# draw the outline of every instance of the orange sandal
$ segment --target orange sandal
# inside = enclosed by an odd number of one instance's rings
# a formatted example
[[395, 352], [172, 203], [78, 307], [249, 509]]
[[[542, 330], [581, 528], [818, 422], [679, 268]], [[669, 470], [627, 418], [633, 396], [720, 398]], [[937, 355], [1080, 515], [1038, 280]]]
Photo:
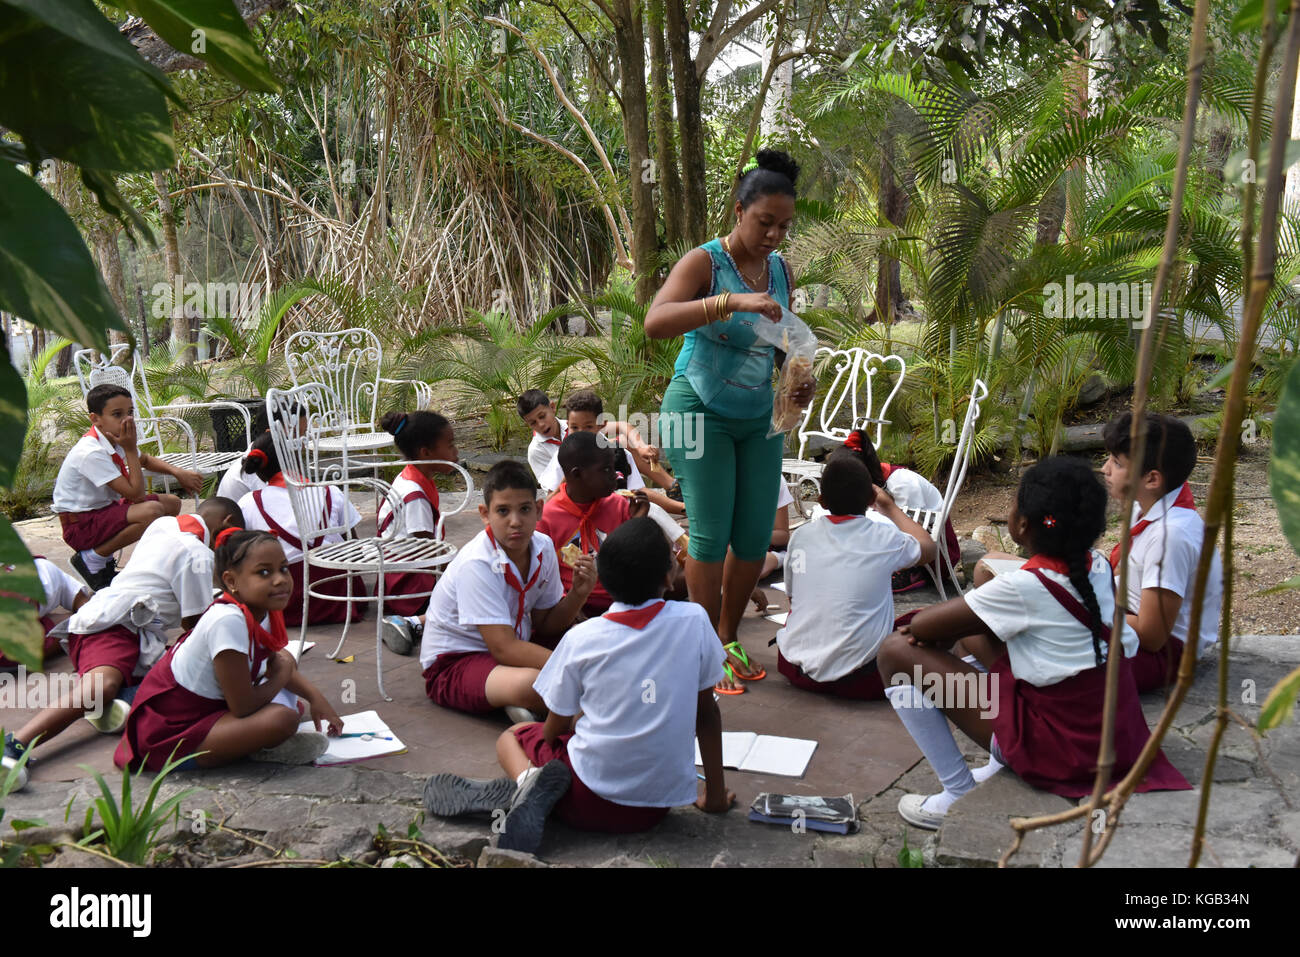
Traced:
[[748, 676], [743, 675], [735, 676], [744, 681], [757, 681], [766, 678], [766, 671], [761, 666], [751, 663], [749, 656], [738, 641], [724, 645], [724, 650], [735, 656], [747, 669], [757, 667], [758, 673]]
[[713, 691], [719, 695], [739, 695], [745, 693], [747, 689], [740, 683], [743, 679], [737, 677], [730, 663], [724, 659], [723, 665], [726, 676], [731, 682], [739, 684], [739, 687], [729, 688], [722, 687], [721, 683], [715, 685]]

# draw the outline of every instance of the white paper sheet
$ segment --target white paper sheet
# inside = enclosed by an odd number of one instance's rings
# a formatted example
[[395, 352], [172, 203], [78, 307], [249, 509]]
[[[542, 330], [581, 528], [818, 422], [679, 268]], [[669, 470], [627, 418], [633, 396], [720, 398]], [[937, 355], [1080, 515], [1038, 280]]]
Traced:
[[[753, 732], [722, 732], [723, 768], [783, 776], [802, 777], [817, 746], [817, 741], [765, 735], [758, 735]], [[695, 744], [695, 764], [702, 767], [702, 758], [697, 740]]]
[[767, 620], [771, 621], [781, 626], [785, 625], [787, 621], [789, 612], [779, 612], [777, 613], [771, 613], [764, 616]]
[[784, 580], [772, 583], [770, 587], [782, 592], [786, 592], [786, 586]]
[[302, 650], [300, 654], [299, 649], [299, 641], [291, 639], [287, 647], [296, 660], [301, 660], [301, 654], [315, 647], [316, 642], [308, 641], [302, 644]]
[[[330, 737], [328, 750], [316, 760], [315, 766], [327, 766], [357, 762], [367, 759], [405, 752], [407, 747], [386, 725], [375, 711], [342, 716], [344, 725], [343, 730], [345, 734], [370, 732], [378, 736], [367, 741], [357, 737]], [[313, 723], [309, 720], [300, 724], [299, 731], [315, 731]]]

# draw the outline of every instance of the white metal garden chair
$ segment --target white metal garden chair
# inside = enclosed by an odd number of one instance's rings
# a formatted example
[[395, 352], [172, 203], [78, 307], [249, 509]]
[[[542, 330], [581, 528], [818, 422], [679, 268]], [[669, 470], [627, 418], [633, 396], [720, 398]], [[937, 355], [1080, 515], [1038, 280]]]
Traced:
[[[155, 456], [170, 465], [193, 470], [205, 476], [224, 471], [244, 454], [244, 450], [200, 452], [192, 426], [179, 415], [158, 413], [178, 413], [182, 415], [218, 408], [237, 410], [243, 421], [246, 439], [245, 448], [252, 443], [251, 418], [245, 406], [235, 402], [221, 401], [175, 403], [164, 406], [154, 406], [138, 351], [132, 351], [130, 368], [115, 363], [131, 348], [126, 343], [112, 347], [111, 355], [104, 356], [93, 349], [82, 349], [74, 353], [74, 365], [84, 397], [93, 387], [106, 384], [117, 385], [129, 390], [134, 408], [139, 446], [143, 452], [151, 445], [156, 448]], [[166, 452], [158, 426], [162, 422], [173, 424], [184, 437], [189, 451]], [[163, 479], [165, 489], [170, 490], [171, 477], [147, 472], [148, 477]]]
[[391, 445], [393, 437], [375, 426], [382, 360], [382, 344], [374, 333], [361, 327], [331, 332], [300, 331], [290, 336], [285, 345], [286, 364], [295, 387], [315, 382], [327, 386], [339, 401], [337, 433], [324, 438], [323, 452], [372, 452]]
[[[338, 398], [329, 387], [316, 382], [286, 390], [270, 389], [266, 397], [273, 441], [303, 546], [303, 615], [299, 641], [300, 653], [308, 624], [308, 603], [310, 599], [359, 603], [376, 602], [376, 673], [380, 695], [386, 700], [393, 700], [385, 693], [382, 677], [382, 630], [385, 601], [400, 596], [384, 594], [382, 583], [386, 573], [417, 572], [435, 573], [453, 559], [457, 549], [445, 541], [405, 536], [400, 500], [387, 483], [375, 478], [349, 476], [345, 463], [323, 461], [318, 454], [323, 440], [338, 440], [343, 448], [352, 446]], [[394, 509], [398, 525], [397, 534], [388, 538], [357, 538], [315, 546], [311, 543], [329, 535], [347, 535], [347, 528], [331, 526], [325, 506], [325, 489], [332, 485], [345, 493], [354, 486], [371, 489]], [[376, 575], [375, 595], [353, 594], [353, 579], [359, 575]], [[339, 580], [347, 580], [347, 596], [328, 595], [314, 589]], [[312, 566], [336, 572], [313, 585], [309, 577]], [[351, 617], [350, 610], [332, 657], [336, 657], [345, 641]], [[468, 486], [457, 512], [469, 501], [472, 486]], [[469, 483], [469, 473], [456, 466]]]
[[[799, 440], [797, 457], [782, 459], [782, 473], [788, 482], [801, 516], [805, 516], [801, 492], [802, 483], [809, 482], [817, 489], [824, 464], [805, 458], [809, 437], [817, 436], [842, 443], [853, 429], [875, 427], [874, 444], [879, 448], [883, 435], [883, 427], [891, 422], [887, 417], [889, 407], [902, 387], [906, 372], [906, 362], [901, 356], [872, 353], [860, 347], [839, 350], [821, 346], [814, 355], [824, 369], [829, 363], [834, 376], [820, 403], [810, 403], [796, 429]], [[898, 370], [893, 386], [877, 408], [872, 386], [876, 376], [896, 363]]]
[[973, 453], [975, 426], [980, 416], [982, 402], [988, 398], [987, 385], [977, 378], [973, 385], [941, 507], [937, 509], [904, 509], [905, 513], [923, 527], [938, 545], [935, 561], [924, 567], [938, 589], [941, 600], [946, 600], [945, 575], [957, 586], [955, 569], [948, 555], [945, 533], [945, 527], [963, 483]]

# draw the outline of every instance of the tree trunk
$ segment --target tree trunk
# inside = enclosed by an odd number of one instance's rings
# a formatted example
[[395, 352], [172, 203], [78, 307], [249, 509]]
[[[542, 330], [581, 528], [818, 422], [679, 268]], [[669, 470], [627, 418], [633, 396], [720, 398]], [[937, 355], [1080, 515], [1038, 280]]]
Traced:
[[[878, 197], [878, 215], [882, 226], [886, 224], [901, 226], [907, 214], [909, 198], [898, 179], [896, 167], [897, 154], [893, 137], [887, 129], [881, 142], [881, 160]], [[866, 319], [868, 325], [876, 321], [893, 322], [902, 301], [901, 266], [898, 260], [882, 255], [879, 262], [873, 312]]]
[[143, 357], [147, 360], [150, 354], [151, 346], [146, 310], [135, 249], [134, 245], [129, 245], [126, 258], [126, 276], [129, 290], [133, 290], [139, 323], [139, 348]]
[[684, 0], [664, 0], [667, 26], [667, 40], [673, 68], [673, 80], [680, 144], [682, 191], [686, 238], [694, 245], [707, 240], [708, 220], [704, 134], [700, 113], [701, 87], [690, 52], [690, 28]]
[[[117, 227], [103, 220], [91, 230], [91, 238], [93, 242], [95, 257], [102, 276], [120, 316], [124, 319], [128, 314], [123, 268], [117, 241]], [[127, 336], [122, 330], [109, 329], [109, 341], [112, 346], [127, 342]]]
[[[174, 209], [169, 193], [166, 172], [154, 171], [152, 175], [157, 197], [164, 238], [163, 248], [167, 282], [175, 294], [171, 306], [168, 338], [174, 337], [183, 342], [190, 342], [191, 338], [188, 329], [188, 322], [184, 314], [184, 285], [180, 262], [179, 248]], [[187, 350], [182, 358], [182, 364], [190, 364], [193, 360], [192, 353]]]
[[620, 19], [615, 31], [619, 60], [624, 129], [630, 164], [631, 208], [633, 227], [631, 254], [636, 281], [635, 292], [638, 304], [649, 303], [656, 290], [657, 235], [650, 154], [643, 21], [640, 9], [632, 0], [618, 0], [615, 7]]
[[659, 199], [663, 210], [665, 245], [672, 249], [686, 238], [684, 211], [679, 199], [682, 194], [682, 185], [673, 133], [672, 94], [668, 76], [668, 58], [664, 34], [664, 0], [651, 0], [649, 7], [648, 28], [651, 64], [652, 104]]

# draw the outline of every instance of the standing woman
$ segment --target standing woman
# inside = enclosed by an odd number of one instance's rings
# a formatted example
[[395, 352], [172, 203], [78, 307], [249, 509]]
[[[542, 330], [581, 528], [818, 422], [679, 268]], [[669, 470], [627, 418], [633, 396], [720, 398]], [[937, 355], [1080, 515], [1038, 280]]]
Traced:
[[[766, 675], [737, 642], [738, 624], [759, 578], [770, 539], [779, 485], [784, 436], [767, 437], [773, 401], [772, 379], [778, 357], [771, 345], [755, 337], [755, 323], [780, 320], [782, 307], [788, 308], [794, 279], [777, 249], [793, 220], [797, 164], [784, 152], [763, 149], [741, 174], [736, 187], [735, 226], [729, 234], [690, 251], [674, 266], [646, 315], [645, 330], [651, 338], [685, 337], [673, 378], [664, 396], [660, 429], [664, 450], [681, 487], [691, 528], [686, 577], [691, 600], [704, 606], [728, 651], [725, 677], [714, 690], [730, 695], [744, 692], [739, 679], [758, 680]], [[811, 383], [793, 398], [805, 406], [811, 399], [814, 387]]]

